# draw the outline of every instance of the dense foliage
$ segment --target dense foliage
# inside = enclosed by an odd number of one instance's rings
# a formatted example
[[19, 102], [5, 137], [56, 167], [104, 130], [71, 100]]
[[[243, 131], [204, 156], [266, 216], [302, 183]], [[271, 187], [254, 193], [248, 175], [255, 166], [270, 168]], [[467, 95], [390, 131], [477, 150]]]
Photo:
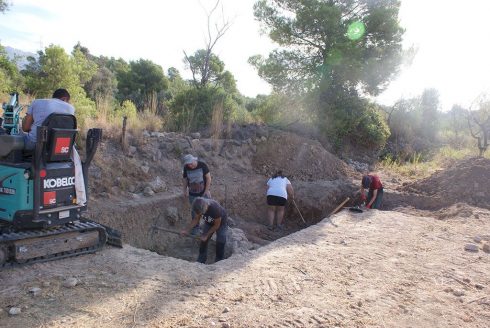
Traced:
[[[403, 30], [398, 24], [399, 1], [393, 0], [370, 1], [366, 0], [339, 0], [335, 1], [305, 0], [260, 0], [254, 6], [256, 18], [262, 22], [270, 38], [281, 47], [269, 54], [269, 58], [254, 56], [249, 60], [258, 70], [259, 75], [269, 82], [276, 91], [305, 97], [307, 107], [319, 117], [318, 123], [325, 133], [339, 146], [352, 135], [353, 131], [359, 132], [359, 118], [363, 117], [364, 127], [379, 123], [373, 115], [364, 115], [370, 109], [370, 104], [362, 99], [365, 95], [377, 95], [395, 75], [401, 60], [401, 45]], [[379, 138], [371, 146], [380, 146], [384, 144], [385, 138]], [[380, 135], [388, 135], [383, 131]]]
[[[34, 97], [50, 97], [54, 90], [61, 87], [69, 89], [81, 126], [88, 119], [100, 119], [105, 122], [119, 122], [126, 116], [133, 122], [149, 120], [153, 129], [167, 128], [186, 132], [206, 128], [216, 131], [231, 122], [263, 122], [274, 126], [285, 127], [297, 122], [318, 129], [339, 152], [347, 145], [381, 150], [388, 143], [384, 151], [389, 156], [403, 160], [418, 154], [428, 154], [435, 144], [462, 147], [474, 141], [469, 132], [470, 127], [475, 138], [488, 139], [490, 119], [488, 114], [489, 102], [481, 102], [480, 107], [470, 115], [468, 109], [455, 105], [449, 113], [439, 112], [439, 95], [435, 89], [425, 90], [420, 96], [401, 100], [391, 107], [381, 107], [370, 100], [382, 91], [396, 74], [401, 60], [401, 42], [404, 31], [398, 24], [399, 0], [258, 0], [254, 7], [255, 16], [263, 25], [264, 30], [278, 46], [268, 57], [254, 56], [248, 60], [257, 70], [260, 76], [272, 85], [274, 91], [269, 95], [259, 95], [254, 98], [243, 97], [237, 89], [235, 78], [218, 55], [213, 52], [213, 47], [230, 25], [225, 23], [214, 38], [210, 35], [205, 47], [183, 57], [192, 78], [185, 80], [176, 68], [170, 67], [165, 71], [161, 66], [147, 59], [129, 61], [119, 58], [92, 55], [89, 50], [78, 42], [69, 54], [59, 46], [52, 44], [28, 59], [28, 64], [20, 68], [15, 59], [9, 59], [4, 49], [0, 45], [0, 95], [17, 90]], [[6, 12], [9, 3], [0, 0], [0, 12]]]

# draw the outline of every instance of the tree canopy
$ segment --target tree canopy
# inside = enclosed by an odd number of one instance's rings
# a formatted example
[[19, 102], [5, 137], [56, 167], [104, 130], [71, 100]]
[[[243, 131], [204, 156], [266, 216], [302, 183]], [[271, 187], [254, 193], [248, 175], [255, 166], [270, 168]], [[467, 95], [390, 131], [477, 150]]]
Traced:
[[[265, 58], [259, 55], [251, 57], [248, 61], [257, 69], [260, 76], [270, 83], [275, 91], [303, 98], [312, 115], [317, 115], [316, 122], [338, 147], [348, 138], [359, 140], [373, 137], [374, 145], [382, 146], [388, 134], [380, 116], [373, 114], [373, 108], [365, 98], [379, 94], [396, 74], [402, 58], [402, 49], [401, 42], [404, 31], [398, 23], [399, 0], [259, 0], [254, 6], [254, 15], [262, 23], [264, 31], [280, 46]], [[372, 126], [378, 126], [380, 131], [373, 130]], [[367, 135], [359, 136], [359, 131], [363, 131]]]
[[365, 92], [372, 95], [378, 94], [394, 76], [401, 61], [401, 43], [404, 30], [398, 25], [398, 12], [400, 4], [399, 0], [331, 0], [327, 1], [313, 0], [261, 0], [254, 5], [254, 15], [262, 23], [270, 38], [282, 48], [273, 51], [266, 60], [260, 56], [250, 57], [250, 61], [258, 70], [259, 74], [277, 90], [303, 92], [336, 85], [348, 88], [360, 88]]
[[0, 0], [0, 12], [4, 13], [4, 12], [8, 10], [9, 6], [9, 3], [8, 2], [4, 0]]
[[125, 71], [120, 71], [118, 75], [118, 87], [121, 100], [128, 99], [132, 100], [136, 105], [138, 107], [150, 107], [150, 103], [156, 101], [158, 102], [158, 94], [168, 89], [168, 79], [164, 74], [162, 67], [149, 60], [140, 59], [140, 60], [129, 63], [129, 70]]

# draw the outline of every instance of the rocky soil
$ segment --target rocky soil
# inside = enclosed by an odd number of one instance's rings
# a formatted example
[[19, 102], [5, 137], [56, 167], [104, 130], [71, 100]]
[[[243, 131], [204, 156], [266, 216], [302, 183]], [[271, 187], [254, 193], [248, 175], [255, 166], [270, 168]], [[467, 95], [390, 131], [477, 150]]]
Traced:
[[[313, 327], [487, 327], [490, 320], [490, 259], [488, 247], [490, 226], [490, 212], [485, 209], [479, 217], [439, 220], [393, 212], [371, 211], [358, 215], [346, 210], [313, 226], [280, 239], [259, 249], [237, 255], [212, 265], [204, 265], [164, 256], [127, 245], [123, 249], [107, 248], [98, 254], [1, 271], [0, 327]], [[6, 313], [15, 307], [21, 312], [13, 316]], [[467, 251], [469, 243], [475, 246]]]
[[[375, 327], [487, 327], [490, 320], [490, 219], [488, 179], [489, 160], [465, 160], [424, 180], [402, 185], [395, 177], [389, 180], [380, 172], [385, 187], [386, 211], [371, 210], [360, 214], [344, 210], [330, 218], [326, 216], [347, 196], [354, 198], [361, 173], [368, 165], [350, 160], [347, 165], [327, 151], [317, 141], [262, 126], [247, 126], [230, 129], [228, 139], [219, 139], [193, 134], [188, 136], [172, 133], [155, 132], [129, 137], [129, 147], [125, 153], [115, 140], [105, 140], [91, 170], [90, 217], [123, 231], [124, 249], [107, 247], [99, 253], [0, 271], [0, 327]], [[214, 264], [212, 255], [207, 265], [196, 263], [198, 241], [174, 234], [189, 222], [189, 206], [181, 197], [180, 157], [190, 152], [209, 164], [213, 177], [212, 195], [229, 210], [231, 225], [227, 248], [227, 259]], [[265, 227], [265, 184], [270, 174], [282, 168], [290, 177], [295, 190], [298, 209], [290, 205], [287, 210], [285, 231], [270, 232]], [[298, 208], [306, 219], [305, 225], [300, 218]]]

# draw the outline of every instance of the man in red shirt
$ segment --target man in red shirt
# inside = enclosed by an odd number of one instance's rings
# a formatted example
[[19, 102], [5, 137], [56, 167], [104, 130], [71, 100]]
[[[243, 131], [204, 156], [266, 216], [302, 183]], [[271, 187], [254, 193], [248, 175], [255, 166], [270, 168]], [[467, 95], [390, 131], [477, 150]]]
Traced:
[[[383, 195], [383, 187], [379, 177], [373, 174], [363, 175], [361, 186], [361, 201], [367, 201], [366, 208], [371, 209], [369, 208], [376, 209], [380, 209], [382, 201]], [[368, 194], [367, 199], [365, 194], [364, 189], [368, 189]]]

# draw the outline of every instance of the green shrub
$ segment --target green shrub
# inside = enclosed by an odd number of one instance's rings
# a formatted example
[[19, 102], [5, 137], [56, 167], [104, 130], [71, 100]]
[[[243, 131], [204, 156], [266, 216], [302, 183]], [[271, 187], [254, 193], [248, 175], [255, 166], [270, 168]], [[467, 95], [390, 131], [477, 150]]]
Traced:
[[210, 126], [214, 111], [219, 107], [222, 111], [222, 117], [223, 122], [228, 122], [232, 112], [236, 110], [238, 106], [236, 102], [231, 95], [225, 92], [222, 88], [210, 87], [196, 88], [183, 91], [175, 96], [170, 105], [171, 114], [170, 117], [170, 127], [178, 131], [186, 132]]
[[134, 103], [130, 100], [126, 100], [120, 105], [122, 106], [115, 111], [116, 117], [123, 118], [121, 117], [126, 117], [130, 120], [135, 119], [137, 115], [137, 109]]
[[390, 132], [389, 128], [387, 124], [382, 116], [379, 111], [372, 107], [369, 107], [363, 114], [356, 128], [353, 132], [353, 136], [358, 140], [358, 143], [368, 148], [378, 149], [384, 147], [389, 136], [390, 136]]

